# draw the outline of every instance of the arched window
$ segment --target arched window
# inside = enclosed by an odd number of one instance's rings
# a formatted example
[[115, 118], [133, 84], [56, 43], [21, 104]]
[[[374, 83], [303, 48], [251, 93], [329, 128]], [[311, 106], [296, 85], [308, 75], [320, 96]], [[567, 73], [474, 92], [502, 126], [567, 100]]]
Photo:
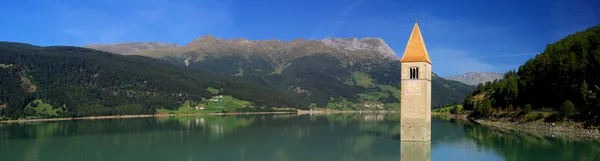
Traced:
[[410, 67], [409, 70], [410, 70], [409, 79], [419, 79], [419, 71], [417, 67]]

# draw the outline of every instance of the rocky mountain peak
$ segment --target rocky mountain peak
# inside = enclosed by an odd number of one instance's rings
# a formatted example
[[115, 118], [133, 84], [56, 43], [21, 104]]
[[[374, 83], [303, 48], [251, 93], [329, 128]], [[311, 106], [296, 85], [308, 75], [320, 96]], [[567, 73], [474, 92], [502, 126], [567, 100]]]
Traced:
[[382, 57], [391, 59], [396, 57], [395, 53], [387, 44], [383, 39], [379, 38], [364, 38], [360, 39], [356, 38], [327, 38], [320, 40], [328, 46], [339, 49], [343, 50], [356, 51], [361, 51], [374, 52], [380, 54]]
[[206, 34], [206, 35], [200, 37], [199, 39], [204, 40], [217, 39], [215, 37], [210, 34]]
[[219, 50], [214, 50], [217, 51], [221, 51], [225, 48], [227, 48], [227, 44], [226, 44], [228, 40], [217, 38], [209, 34], [207, 34], [205, 35], [195, 39], [191, 42], [185, 45], [185, 47], [198, 48], [203, 48], [201, 49], [208, 48], [219, 48]]
[[214, 42], [219, 41], [218, 39], [209, 34], [207, 34], [205, 35], [195, 39], [187, 45], [201, 42]]

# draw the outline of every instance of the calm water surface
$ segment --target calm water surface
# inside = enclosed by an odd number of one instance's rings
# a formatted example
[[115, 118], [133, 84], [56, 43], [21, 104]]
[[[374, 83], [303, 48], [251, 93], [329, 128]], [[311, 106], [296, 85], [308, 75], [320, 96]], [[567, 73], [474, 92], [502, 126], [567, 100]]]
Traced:
[[[404, 160], [452, 160], [513, 161], [517, 160], [530, 161], [572, 161], [583, 160], [587, 161], [600, 160], [600, 144], [596, 141], [580, 141], [565, 139], [540, 137], [532, 135], [502, 131], [475, 125], [434, 119], [432, 123], [433, 133], [431, 142], [417, 144], [400, 142], [398, 136], [400, 129], [398, 114], [332, 114], [330, 115], [261, 115], [173, 117], [66, 121], [11, 124], [0, 124], [0, 161], [189, 161], [212, 160], [235, 161], [373, 161], [383, 160], [396, 161], [401, 160], [401, 149]], [[429, 146], [431, 151], [422, 149]]]

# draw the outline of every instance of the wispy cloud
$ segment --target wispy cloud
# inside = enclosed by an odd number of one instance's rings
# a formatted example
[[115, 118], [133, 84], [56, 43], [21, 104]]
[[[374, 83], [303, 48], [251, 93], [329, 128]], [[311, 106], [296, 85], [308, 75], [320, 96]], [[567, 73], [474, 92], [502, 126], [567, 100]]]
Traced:
[[434, 64], [434, 71], [442, 76], [458, 75], [467, 72], [505, 72], [509, 70], [513, 70], [518, 68], [521, 64], [517, 63], [511, 63], [507, 62], [501, 63], [493, 63], [484, 60], [493, 60], [503, 58], [523, 57], [527, 56], [530, 57], [535, 55], [538, 53], [528, 53], [506, 54], [481, 54], [470, 52], [472, 51], [448, 48], [444, 49], [436, 48], [429, 51], [432, 61]]
[[112, 0], [83, 0], [79, 1], [71, 2], [66, 1], [59, 3], [54, 6], [56, 21], [64, 34], [85, 43], [114, 43], [126, 41], [135, 41], [164, 40], [170, 37], [190, 37], [188, 41], [202, 32], [208, 32], [220, 29], [229, 29], [234, 30], [233, 25], [233, 17], [227, 3], [218, 1], [204, 0], [199, 1], [183, 0], [178, 1], [156, 0], [132, 0], [128, 1]]
[[[378, 36], [382, 37], [395, 52], [398, 57], [402, 57], [406, 44], [415, 21], [415, 16], [419, 16], [419, 24], [427, 46], [429, 54], [434, 64], [433, 71], [440, 75], [458, 75], [466, 72], [483, 71], [503, 71], [506, 69], [512, 69], [514, 65], [494, 63], [485, 58], [500, 57], [514, 57], [528, 55], [530, 53], [520, 54], [508, 54], [496, 53], [492, 51], [481, 52], [481, 48], [485, 48], [486, 45], [493, 43], [498, 36], [509, 32], [508, 28], [504, 26], [490, 26], [478, 25], [463, 21], [450, 19], [441, 18], [426, 12], [409, 10], [405, 13], [398, 14], [387, 17], [349, 18], [344, 23], [341, 30], [346, 31], [352, 31], [351, 35], [367, 35], [370, 37]], [[328, 31], [321, 29], [324, 27], [320, 27], [320, 31]], [[494, 36], [489, 34], [494, 32]]]
[[441, 75], [442, 76], [460, 74], [458, 73], [473, 72], [496, 71], [498, 67], [480, 60], [475, 57], [476, 54], [470, 52], [466, 50], [452, 49], [441, 49], [437, 48], [429, 50], [433, 65], [433, 71]]
[[[499, 35], [505, 34], [509, 32], [508, 28], [504, 26], [493, 26], [478, 24], [473, 24], [469, 22], [457, 20], [441, 18], [425, 12], [412, 12], [407, 18], [414, 15], [419, 15], [419, 22], [431, 59], [434, 64], [433, 71], [443, 76], [461, 74], [467, 72], [502, 72], [508, 69], [514, 68], [513, 65], [495, 63], [487, 58], [514, 57], [528, 55], [535, 55], [532, 53], [504, 54], [491, 51], [485, 50], [485, 46], [494, 43]], [[404, 48], [396, 48], [403, 50], [396, 54], [403, 55]], [[492, 35], [489, 33], [495, 33]]]
[[320, 24], [316, 27], [316, 31], [311, 35], [310, 39], [314, 39], [327, 37], [331, 37], [336, 34], [336, 33], [340, 28], [344, 26], [345, 23], [348, 16], [352, 11], [363, 3], [363, 0], [356, 0], [350, 4], [350, 6], [341, 12], [339, 19], [332, 21]]
[[474, 57], [477, 58], [497, 58], [510, 57], [514, 57], [529, 56], [536, 55], [540, 53], [518, 53], [516, 54], [500, 54], [492, 55], [478, 56]]

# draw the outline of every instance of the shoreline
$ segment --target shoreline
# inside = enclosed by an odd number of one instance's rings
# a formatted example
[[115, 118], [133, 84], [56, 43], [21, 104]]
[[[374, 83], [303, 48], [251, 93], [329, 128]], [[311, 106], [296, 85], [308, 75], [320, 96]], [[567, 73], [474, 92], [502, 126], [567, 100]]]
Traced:
[[[549, 137], [565, 137], [587, 139], [600, 140], [600, 127], [586, 128], [582, 128], [579, 123], [571, 122], [560, 122], [556, 123], [538, 122], [515, 122], [498, 120], [480, 119], [473, 119], [468, 117], [468, 113], [453, 114], [441, 112], [432, 112], [430, 116], [440, 118], [453, 119], [461, 121], [465, 121], [502, 130], [506, 130], [522, 132]], [[232, 113], [206, 113], [184, 114], [157, 114], [135, 115], [124, 115], [102, 116], [75, 117], [71, 118], [53, 118], [31, 119], [7, 120], [0, 121], [0, 124], [7, 123], [18, 123], [41, 122], [76, 120], [116, 119], [140, 118], [155, 117], [191, 116], [210, 116], [233, 115], [257, 115], [280, 114], [313, 115], [311, 114], [328, 114], [351, 113], [394, 113], [397, 111], [387, 111], [383, 110], [371, 111], [324, 111], [320, 110], [316, 111], [298, 110], [295, 112], [254, 112]]]
[[488, 127], [497, 128], [495, 129], [514, 131], [527, 133], [541, 136], [550, 137], [563, 137], [579, 139], [583, 139], [600, 140], [600, 127], [584, 128], [581, 125], [581, 123], [575, 122], [557, 122], [553, 123], [536, 121], [532, 122], [517, 122], [501, 120], [479, 119], [468, 118], [468, 113], [463, 113], [455, 114], [435, 112], [436, 113], [432, 113], [432, 117], [446, 117], [451, 119], [455, 119], [463, 121], [467, 121]]
[[158, 117], [184, 116], [207, 116], [230, 115], [238, 115], [261, 114], [294, 114], [297, 112], [246, 112], [244, 113], [206, 113], [184, 114], [158, 114], [124, 115], [101, 116], [71, 117], [73, 118], [52, 118], [30, 119], [7, 120], [0, 121], [0, 123], [15, 123], [36, 122], [59, 121], [74, 120], [85, 120], [108, 119], [120, 119], [135, 118]]
[[7, 123], [16, 123], [39, 122], [62, 121], [73, 120], [85, 120], [108, 119], [120, 119], [135, 118], [158, 117], [186, 116], [209, 116], [232, 115], [258, 115], [265, 114], [263, 115], [272, 114], [294, 114], [298, 115], [313, 114], [324, 114], [347, 113], [374, 113], [395, 112], [393, 111], [314, 111], [298, 110], [295, 112], [251, 112], [229, 113], [205, 113], [183, 114], [152, 114], [130, 115], [123, 115], [101, 116], [90, 116], [82, 117], [60, 118], [51, 118], [29, 119], [5, 120], [0, 120], [0, 124]]
[[327, 114], [344, 113], [393, 113], [397, 111], [376, 110], [370, 111], [334, 111], [336, 110], [329, 111], [317, 110], [313, 111], [303, 110], [297, 110], [297, 114], [299, 115], [310, 114]]

